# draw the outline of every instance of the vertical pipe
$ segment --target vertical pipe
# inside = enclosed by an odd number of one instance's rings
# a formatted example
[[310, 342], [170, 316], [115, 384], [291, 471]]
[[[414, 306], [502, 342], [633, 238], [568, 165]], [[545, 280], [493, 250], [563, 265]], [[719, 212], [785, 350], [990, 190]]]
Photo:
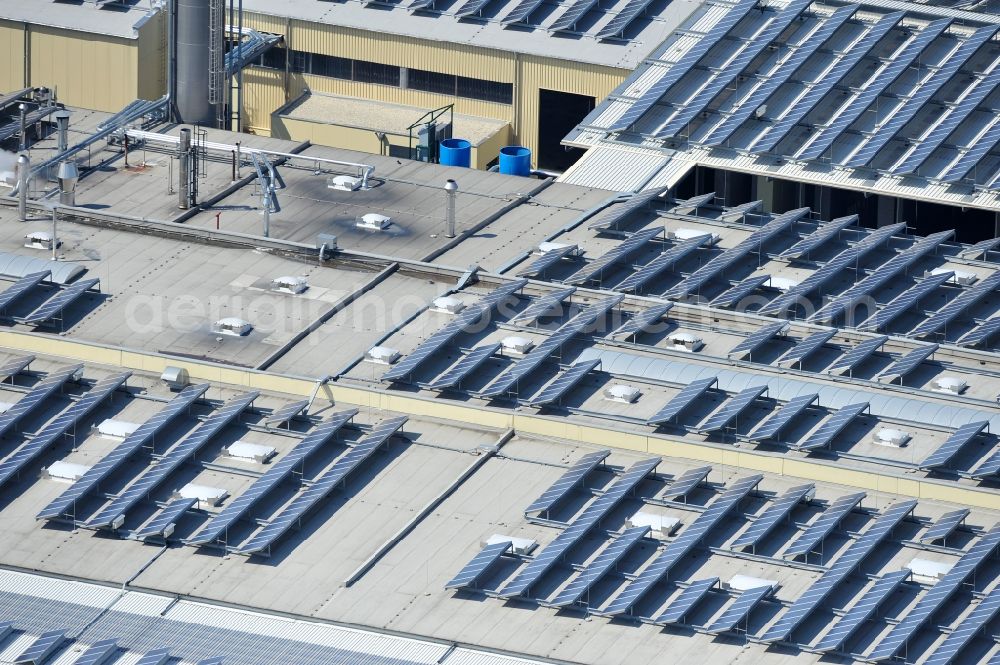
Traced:
[[448, 179], [445, 186], [446, 198], [446, 224], [447, 228], [446, 237], [450, 238], [454, 238], [456, 234], [456, 193], [458, 189], [457, 182], [452, 179]]
[[269, 203], [264, 206], [264, 237], [269, 237], [270, 211], [270, 205]]
[[20, 112], [20, 139], [19, 149], [22, 151], [26, 149], [26, 118], [27, 104], [21, 102], [18, 107]]
[[[237, 81], [237, 114], [235, 132], [242, 132], [242, 114], [243, 92], [243, 67], [239, 66], [236, 71]], [[243, 30], [243, 0], [238, 0], [238, 33], [242, 38]]]
[[52, 232], [52, 239], [51, 244], [52, 256], [51, 261], [58, 261], [57, 250], [58, 245], [57, 224], [57, 209], [54, 205], [51, 210]]
[[180, 130], [180, 137], [178, 158], [179, 164], [179, 199], [178, 204], [180, 209], [188, 209], [190, 205], [191, 155], [191, 131], [188, 127]]
[[57, 150], [60, 154], [68, 149], [68, 133], [70, 114], [67, 110], [56, 111], [55, 117], [57, 125]]
[[20, 221], [27, 221], [27, 196], [30, 167], [30, 158], [23, 154], [18, 157], [16, 165], [18, 186], [18, 215]]

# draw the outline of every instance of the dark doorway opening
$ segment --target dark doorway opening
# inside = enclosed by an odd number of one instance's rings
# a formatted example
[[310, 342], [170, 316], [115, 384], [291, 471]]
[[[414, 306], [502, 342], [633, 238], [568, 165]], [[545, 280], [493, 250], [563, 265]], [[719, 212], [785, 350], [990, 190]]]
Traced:
[[576, 94], [540, 89], [539, 94], [539, 130], [537, 163], [539, 168], [548, 170], [565, 171], [577, 161], [584, 151], [576, 148], [567, 148], [560, 144], [562, 139], [595, 108], [596, 98]]

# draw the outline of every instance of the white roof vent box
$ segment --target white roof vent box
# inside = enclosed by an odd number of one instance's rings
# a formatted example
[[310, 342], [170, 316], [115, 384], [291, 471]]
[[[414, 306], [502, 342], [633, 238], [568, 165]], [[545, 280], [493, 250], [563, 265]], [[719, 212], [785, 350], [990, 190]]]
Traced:
[[907, 566], [911, 572], [915, 581], [922, 582], [926, 584], [933, 584], [937, 582], [952, 569], [952, 565], [948, 563], [919, 558], [913, 558]]
[[685, 227], [681, 227], [676, 229], [668, 229], [666, 235], [668, 239], [680, 241], [684, 241], [706, 235], [710, 236], [708, 240], [702, 245], [705, 247], [713, 246], [717, 244], [721, 238], [720, 234], [699, 229]]
[[224, 449], [227, 455], [232, 458], [243, 461], [247, 461], [261, 464], [265, 463], [275, 456], [276, 450], [274, 447], [252, 443], [244, 441], [237, 441]]
[[[31, 249], [50, 250], [53, 248], [53, 234], [43, 231], [35, 231], [25, 235], [25, 242], [24, 246]], [[57, 238], [56, 243], [56, 247], [62, 244]]]
[[501, 341], [501, 345], [504, 352], [519, 354], [524, 354], [531, 350], [534, 346], [533, 342], [526, 338], [518, 336], [506, 336]]
[[294, 295], [302, 293], [308, 289], [308, 282], [304, 277], [294, 276], [280, 276], [271, 281], [271, 289], [277, 292], [286, 293]]
[[61, 461], [56, 461], [42, 471], [42, 478], [49, 479], [69, 483], [75, 482], [85, 474], [91, 467], [89, 466]]
[[768, 282], [769, 286], [780, 291], [785, 292], [798, 285], [798, 281], [787, 277], [775, 276], [771, 276]]
[[629, 404], [636, 402], [641, 394], [640, 390], [634, 386], [623, 384], [616, 384], [605, 389], [604, 396], [606, 400], [616, 402]]
[[371, 362], [378, 364], [389, 365], [399, 360], [400, 354], [397, 350], [390, 347], [382, 346], [371, 347], [366, 354], [366, 359]]
[[213, 331], [220, 334], [239, 337], [247, 335], [253, 330], [253, 326], [248, 321], [235, 317], [229, 317], [217, 320], [213, 326]]
[[766, 586], [771, 587], [772, 593], [777, 591], [781, 587], [777, 581], [745, 575], [737, 574], [727, 581], [722, 583], [722, 588], [741, 592]]
[[572, 247], [573, 249], [569, 253], [574, 253], [578, 247], [574, 244], [562, 243], [547, 241], [538, 244], [538, 255], [544, 255], [552, 251], [556, 251], [561, 250], [567, 247]]
[[935, 392], [945, 393], [958, 395], [965, 391], [968, 386], [967, 382], [958, 377], [950, 376], [942, 376], [932, 380], [932, 390]]
[[953, 276], [946, 283], [969, 286], [975, 282], [980, 278], [975, 273], [959, 270], [952, 268], [942, 268], [932, 269], [928, 274], [933, 276], [949, 272], [953, 273]]
[[141, 424], [111, 419], [105, 419], [99, 424], [95, 428], [102, 437], [115, 440], [123, 440], [135, 432]]
[[356, 227], [372, 231], [382, 231], [388, 229], [392, 222], [391, 218], [377, 213], [368, 213], [356, 219]]
[[229, 496], [229, 492], [226, 489], [194, 484], [188, 484], [175, 492], [172, 498], [197, 499], [199, 503], [205, 503], [211, 506], [217, 506]]
[[433, 301], [432, 310], [439, 312], [452, 314], [456, 314], [465, 308], [465, 304], [458, 298], [451, 296], [442, 296], [437, 298]]
[[897, 448], [905, 446], [911, 438], [910, 434], [901, 430], [890, 428], [879, 428], [872, 437], [876, 444]]
[[670, 335], [667, 340], [674, 350], [690, 352], [696, 352], [704, 347], [703, 340], [697, 336], [689, 332], [676, 332]]
[[327, 187], [332, 190], [353, 192], [362, 188], [363, 182], [361, 178], [348, 175], [337, 175], [328, 179], [327, 183]]
[[659, 535], [665, 536], [669, 536], [676, 532], [681, 523], [680, 519], [673, 517], [666, 516], [640, 511], [631, 516], [628, 521], [628, 527], [630, 528], [646, 526], [650, 527], [651, 531]]
[[527, 555], [537, 548], [537, 541], [531, 539], [514, 537], [498, 534], [494, 534], [480, 543], [483, 547], [506, 541], [512, 542], [513, 553], [521, 555]]

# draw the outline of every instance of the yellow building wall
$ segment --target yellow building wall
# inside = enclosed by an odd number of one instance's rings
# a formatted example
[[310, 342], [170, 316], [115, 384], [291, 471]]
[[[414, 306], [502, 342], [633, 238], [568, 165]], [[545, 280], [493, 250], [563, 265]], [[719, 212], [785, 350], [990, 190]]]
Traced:
[[25, 87], [24, 54], [24, 24], [5, 21], [0, 21], [0, 92], [10, 92]]
[[30, 84], [34, 86], [48, 86], [57, 90], [59, 101], [69, 105], [111, 112], [117, 111], [138, 97], [138, 50], [136, 41], [110, 37], [104, 37], [56, 28], [32, 26], [30, 32], [29, 56]]
[[167, 36], [167, 13], [161, 11], [144, 23], [138, 31], [138, 40], [135, 51], [138, 70], [137, 94], [138, 98], [150, 100], [158, 99], [165, 94], [167, 85], [166, 76]]

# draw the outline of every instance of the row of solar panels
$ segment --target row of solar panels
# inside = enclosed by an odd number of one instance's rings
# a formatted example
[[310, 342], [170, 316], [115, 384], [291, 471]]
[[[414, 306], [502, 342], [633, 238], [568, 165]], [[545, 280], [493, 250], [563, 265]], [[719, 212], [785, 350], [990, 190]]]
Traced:
[[[97, 277], [79, 280], [60, 290], [27, 315], [13, 318], [16, 322], [33, 326], [42, 325], [58, 319], [68, 307], [99, 285], [100, 281]], [[42, 271], [24, 276], [0, 293], [0, 312], [6, 312], [51, 275], [50, 271]]]
[[[109, 665], [115, 662], [126, 653], [125, 649], [119, 646], [117, 639], [108, 639], [89, 644], [79, 643], [67, 637], [67, 630], [54, 630], [43, 633], [10, 662], [14, 665], [42, 665], [55, 657], [57, 653], [64, 653], [70, 649], [79, 649], [80, 655], [72, 661], [72, 665]], [[138, 659], [128, 661], [136, 665], [163, 665], [171, 659], [170, 648], [160, 648], [143, 653]], [[0, 621], [0, 641], [7, 639], [16, 629], [15, 623], [8, 621]], [[197, 665], [223, 665], [224, 659], [220, 657], [210, 657], [198, 661]]]
[[[679, 592], [657, 616], [643, 616], [639, 608], [654, 587], [668, 579], [671, 570], [704, 541], [710, 532], [762, 479], [758, 475], [734, 481], [688, 526], [603, 607], [589, 607], [590, 593], [649, 532], [649, 527], [632, 527], [618, 534], [552, 598], [533, 596], [532, 591], [546, 574], [626, 496], [655, 469], [658, 460], [646, 460], [627, 469], [570, 524], [503, 587], [487, 593], [506, 599], [531, 598], [542, 605], [556, 608], [583, 607], [590, 613], [613, 617], [628, 616], [658, 625], [681, 624], [716, 585], [718, 577], [676, 584]], [[916, 501], [901, 501], [887, 508], [833, 563], [827, 571], [759, 638], [768, 642], [792, 642], [792, 634], [861, 564], [915, 507]], [[872, 659], [884, 660], [896, 654], [1000, 544], [1000, 524], [981, 537], [872, 652]], [[879, 606], [911, 573], [905, 568], [879, 577], [813, 648], [823, 652], [839, 651], [863, 623], [874, 617]], [[735, 550], [754, 547], [803, 501], [812, 499], [812, 485], [803, 485], [774, 497], [728, 548]], [[836, 499], [782, 552], [784, 557], [804, 556], [818, 548], [866, 495], [858, 493]], [[946, 663], [955, 657], [975, 633], [1000, 610], [1000, 587], [989, 594], [935, 650], [927, 662]], [[526, 514], [545, 514], [568, 496], [606, 459], [610, 451], [600, 451], [584, 456], [526, 510]], [[488, 545], [445, 586], [457, 590], [481, 589], [499, 560], [512, 553], [513, 541], [502, 540]], [[715, 621], [699, 628], [715, 634], [737, 630], [759, 604], [771, 596], [774, 589], [769, 585], [750, 588], [737, 595]], [[919, 536], [920, 543], [945, 542], [970, 512], [964, 508], [944, 515]], [[668, 482], [659, 496], [670, 501], [693, 491], [711, 471], [711, 466], [687, 472]]]

